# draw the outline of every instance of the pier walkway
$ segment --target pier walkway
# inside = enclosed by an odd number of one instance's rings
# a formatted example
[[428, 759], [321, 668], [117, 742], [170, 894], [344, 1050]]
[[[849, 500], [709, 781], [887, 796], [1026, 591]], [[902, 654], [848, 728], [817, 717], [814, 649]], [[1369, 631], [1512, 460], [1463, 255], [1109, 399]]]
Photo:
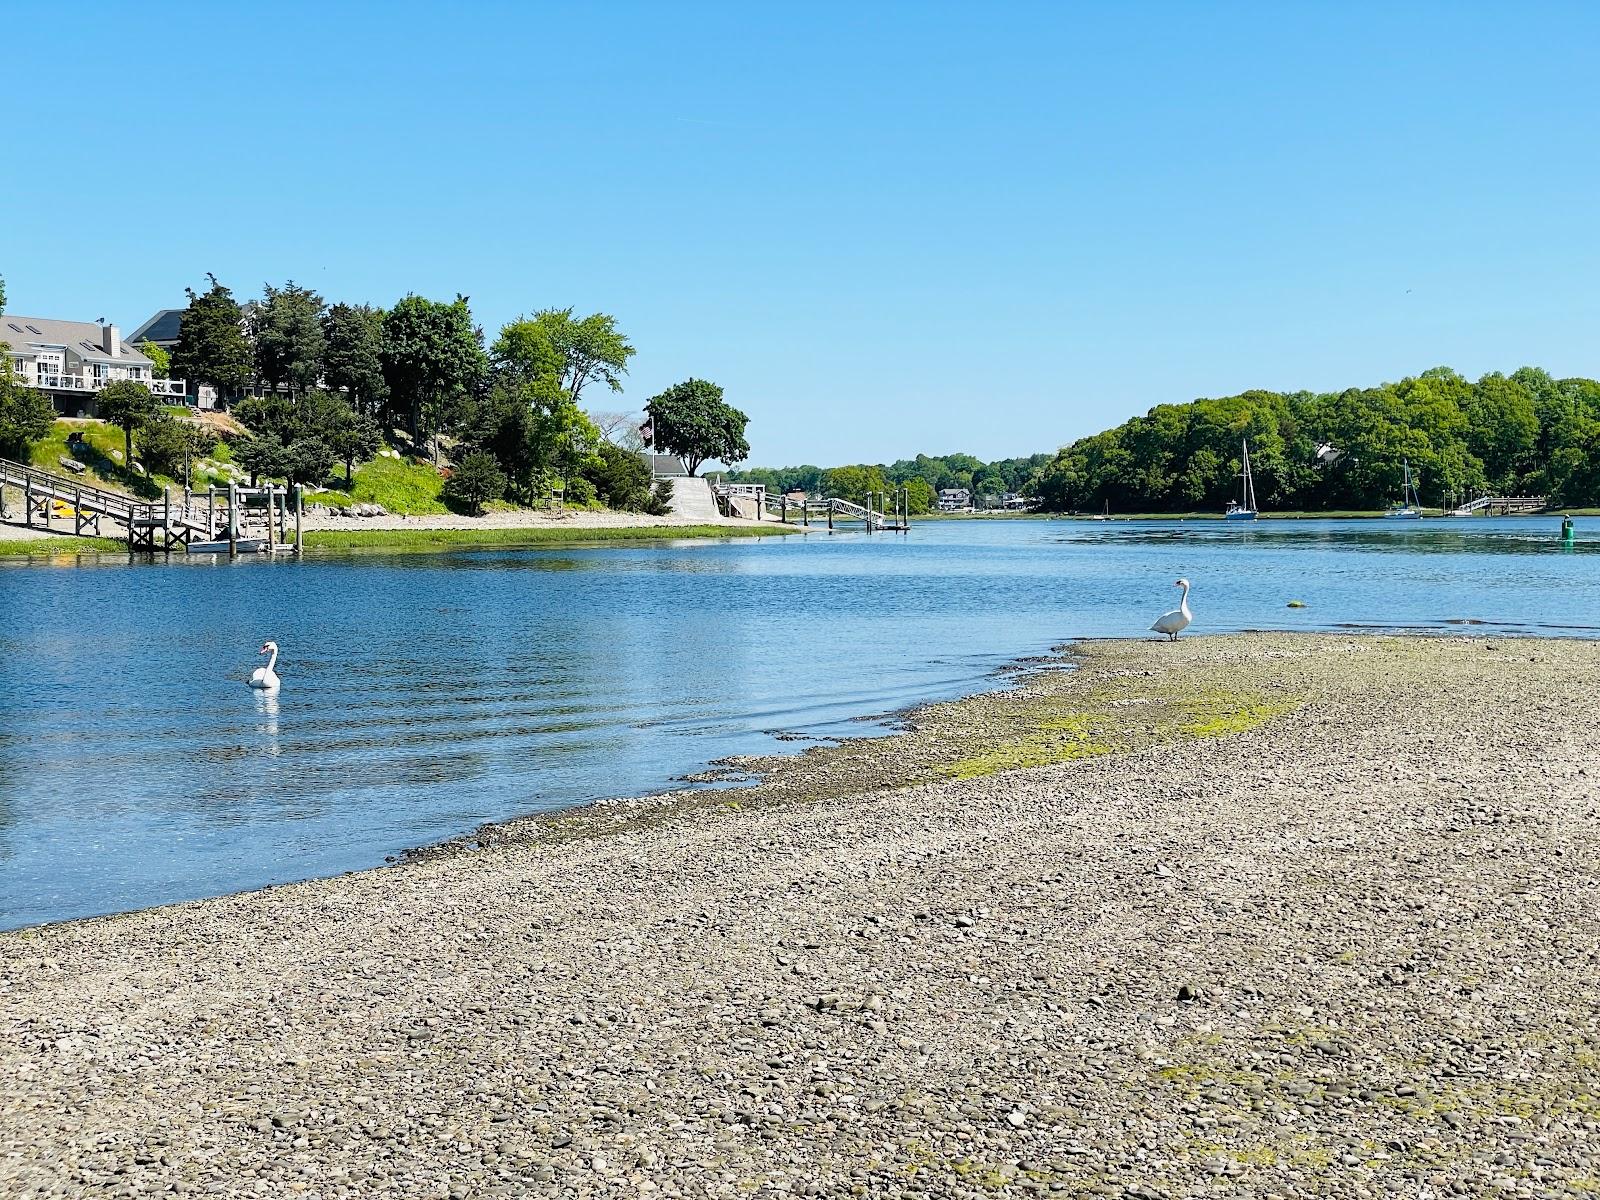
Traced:
[[1548, 505], [1548, 498], [1544, 496], [1526, 496], [1512, 497], [1487, 496], [1477, 498], [1450, 511], [1449, 516], [1496, 515], [1506, 515], [1532, 513], [1544, 510]]
[[[22, 493], [25, 526], [82, 537], [118, 537], [126, 540], [130, 552], [168, 553], [173, 551], [242, 553], [300, 551], [301, 490], [282, 487], [208, 489], [204, 495], [185, 492], [176, 500], [166, 492], [157, 500], [146, 500], [65, 477], [25, 464], [0, 458], [0, 512], [4, 512], [7, 487]], [[70, 528], [56, 526], [57, 521], [71, 521]]]

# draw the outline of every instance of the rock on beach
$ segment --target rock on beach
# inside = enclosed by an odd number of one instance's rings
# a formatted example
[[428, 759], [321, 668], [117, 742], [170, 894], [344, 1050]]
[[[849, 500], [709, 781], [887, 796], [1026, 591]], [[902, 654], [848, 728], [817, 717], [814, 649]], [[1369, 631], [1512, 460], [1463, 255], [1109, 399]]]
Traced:
[[757, 768], [758, 786], [596, 808], [494, 828], [396, 866], [208, 901], [0, 935], [0, 1195], [23, 1198], [198, 1194], [247, 1197], [729, 1196], [1582, 1197], [1600, 1190], [1600, 742], [1593, 736], [1600, 644], [1527, 640], [1251, 635], [1079, 646], [1068, 669], [1028, 673], [1007, 693], [928, 707], [893, 740], [821, 748]]

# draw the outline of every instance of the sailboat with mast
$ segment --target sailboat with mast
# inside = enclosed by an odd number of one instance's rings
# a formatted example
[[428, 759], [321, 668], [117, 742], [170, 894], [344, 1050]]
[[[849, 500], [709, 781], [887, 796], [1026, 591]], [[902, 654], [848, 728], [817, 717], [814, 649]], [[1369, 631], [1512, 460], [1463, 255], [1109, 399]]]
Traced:
[[1258, 515], [1256, 498], [1249, 456], [1247, 438], [1241, 441], [1241, 497], [1239, 501], [1230, 501], [1224, 515], [1225, 520], [1256, 520]]
[[1384, 514], [1387, 519], [1419, 519], [1423, 515], [1407, 457], [1403, 462], [1403, 490], [1401, 503], [1393, 506]]

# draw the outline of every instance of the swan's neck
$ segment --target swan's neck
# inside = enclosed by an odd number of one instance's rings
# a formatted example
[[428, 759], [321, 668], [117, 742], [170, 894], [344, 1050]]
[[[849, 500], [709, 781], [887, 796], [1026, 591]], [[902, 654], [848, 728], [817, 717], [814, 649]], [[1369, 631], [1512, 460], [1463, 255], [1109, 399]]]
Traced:
[[1180, 604], [1180, 609], [1186, 613], [1188, 612], [1188, 608], [1187, 601], [1189, 593], [1189, 586], [1186, 584], [1182, 586], [1182, 594]]
[[275, 647], [270, 653], [269, 661], [266, 667], [267, 674], [274, 673], [276, 661], [278, 655], [278, 651]]

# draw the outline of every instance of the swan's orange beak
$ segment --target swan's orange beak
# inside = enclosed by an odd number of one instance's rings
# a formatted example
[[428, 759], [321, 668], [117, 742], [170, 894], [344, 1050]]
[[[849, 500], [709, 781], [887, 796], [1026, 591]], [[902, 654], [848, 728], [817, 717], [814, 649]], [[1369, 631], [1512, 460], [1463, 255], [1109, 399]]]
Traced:
[[258, 654], [263, 654], [268, 653], [269, 649], [268, 645], [263, 644], [258, 651]]

